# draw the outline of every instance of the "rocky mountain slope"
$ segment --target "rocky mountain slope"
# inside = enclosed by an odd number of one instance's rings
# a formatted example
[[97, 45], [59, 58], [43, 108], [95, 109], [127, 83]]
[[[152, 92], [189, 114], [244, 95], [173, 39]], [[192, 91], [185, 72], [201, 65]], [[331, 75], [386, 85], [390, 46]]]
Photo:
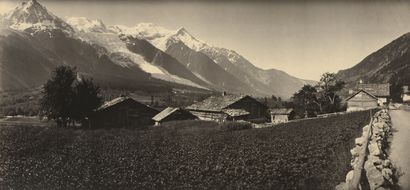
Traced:
[[[121, 34], [135, 37], [145, 39], [152, 43], [153, 45], [174, 57], [184, 64], [192, 71], [203, 79], [211, 83], [215, 83], [214, 79], [221, 82], [217, 85], [223, 88], [242, 83], [243, 90], [251, 89], [251, 93], [261, 95], [270, 95], [274, 94], [283, 97], [288, 98], [305, 84], [309, 84], [316, 83], [313, 81], [302, 80], [275, 69], [265, 70], [259, 68], [255, 66], [242, 56], [235, 51], [210, 45], [196, 38], [188, 32], [185, 28], [181, 28], [175, 31], [166, 29], [151, 23], [142, 23], [133, 27], [119, 26], [119, 25], [111, 27], [111, 30]], [[218, 76], [223, 74], [226, 78], [215, 78], [214, 74], [219, 72]], [[213, 69], [206, 69], [211, 66]]]
[[119, 26], [107, 26], [100, 20], [91, 20], [84, 17], [67, 18], [62, 19], [49, 12], [46, 8], [35, 0], [30, 0], [21, 4], [1, 19], [0, 50], [0, 90], [6, 90], [26, 88], [34, 88], [44, 83], [53, 69], [60, 64], [76, 66], [82, 74], [91, 76], [104, 85], [112, 87], [121, 87], [125, 86], [134, 87], [145, 85], [162, 86], [182, 86], [209, 90], [226, 91], [239, 94], [249, 94], [257, 96], [269, 96], [273, 94], [284, 98], [288, 98], [305, 84], [310, 82], [293, 77], [282, 71], [273, 69], [267, 70], [260, 69], [236, 52], [228, 49], [212, 46], [196, 38], [183, 28], [173, 31], [152, 24], [142, 23], [134, 27]]
[[[75, 66], [81, 74], [91, 76], [103, 86], [119, 88], [119, 87], [136, 88], [143, 86], [172, 86], [179, 85], [205, 89], [205, 83], [183, 67], [178, 68], [181, 64], [174, 64], [180, 73], [169, 73], [166, 69], [147, 62], [142, 55], [130, 51], [127, 46], [128, 42], [123, 40], [116, 34], [106, 33], [105, 26], [102, 22], [92, 22], [93, 26], [87, 25], [89, 20], [81, 19], [76, 20], [80, 26], [88, 31], [78, 30], [63, 20], [49, 12], [46, 8], [34, 0], [30, 0], [21, 4], [5, 16], [2, 24], [0, 38], [0, 68], [1, 75], [0, 90], [10, 90], [26, 88], [34, 88], [44, 83], [53, 69], [59, 65], [66, 65]], [[162, 61], [173, 63], [163, 57]], [[94, 36], [88, 33], [97, 33]]]
[[338, 72], [337, 76], [348, 83], [348, 84], [355, 83], [360, 80], [362, 80], [366, 83], [385, 83], [389, 82], [390, 78], [395, 74], [405, 83], [410, 84], [410, 33], [407, 33], [396, 39], [390, 43], [386, 45], [377, 51], [371, 54], [364, 59], [359, 63], [351, 68], [344, 70]]

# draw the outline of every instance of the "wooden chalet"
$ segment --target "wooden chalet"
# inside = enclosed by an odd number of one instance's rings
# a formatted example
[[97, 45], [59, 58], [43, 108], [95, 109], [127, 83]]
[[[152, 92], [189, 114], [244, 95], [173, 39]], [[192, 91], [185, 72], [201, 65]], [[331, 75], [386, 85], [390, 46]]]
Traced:
[[94, 112], [90, 117], [90, 121], [91, 127], [96, 128], [135, 127], [141, 127], [154, 124], [154, 122], [152, 119], [158, 112], [158, 111], [148, 106], [138, 102], [131, 98], [122, 96], [105, 103], [100, 107], [94, 111]]
[[156, 115], [152, 118], [155, 122], [155, 125], [159, 125], [164, 122], [180, 120], [191, 120], [198, 119], [197, 117], [188, 111], [181, 108], [178, 108], [168, 107]]
[[355, 111], [372, 109], [376, 108], [379, 106], [378, 102], [378, 98], [368, 92], [364, 90], [359, 90], [359, 91], [350, 96], [350, 97], [346, 99], [347, 105], [347, 111]]
[[405, 102], [410, 102], [410, 93], [409, 86], [403, 86], [402, 89], [403, 90], [402, 94], [401, 98], [402, 96], [402, 101]]
[[244, 120], [254, 122], [266, 122], [267, 107], [255, 99], [249, 96], [233, 95], [228, 95], [224, 94], [221, 96], [212, 96], [202, 101], [187, 107], [186, 109], [190, 111], [194, 115], [200, 119], [204, 120], [227, 121]]
[[355, 91], [357, 92], [361, 90], [363, 90], [368, 93], [372, 95], [377, 98], [378, 102], [378, 105], [381, 106], [385, 105], [389, 103], [390, 95], [390, 84], [386, 83], [387, 84], [367, 84], [359, 83], [356, 88]]
[[294, 119], [295, 113], [292, 108], [279, 108], [277, 109], [272, 109], [270, 110], [271, 118], [271, 123], [284, 123], [289, 121], [290, 120]]

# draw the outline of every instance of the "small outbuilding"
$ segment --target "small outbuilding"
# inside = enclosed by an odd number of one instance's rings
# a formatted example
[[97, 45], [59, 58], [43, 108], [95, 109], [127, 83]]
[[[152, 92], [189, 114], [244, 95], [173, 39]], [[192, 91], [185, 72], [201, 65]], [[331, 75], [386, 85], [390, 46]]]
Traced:
[[141, 103], [140, 103], [129, 97], [121, 96], [105, 103], [100, 107], [93, 112], [90, 117], [90, 121], [91, 127], [96, 128], [135, 127], [141, 127], [154, 124], [152, 117], [159, 113], [157, 110]]
[[362, 89], [352, 95], [348, 98], [346, 99], [347, 105], [347, 111], [356, 111], [372, 109], [377, 108], [379, 104], [378, 103], [378, 98], [366, 91]]
[[197, 117], [188, 111], [181, 108], [178, 108], [168, 107], [156, 115], [152, 118], [155, 122], [155, 125], [159, 125], [164, 122], [180, 120], [191, 120], [198, 119]]
[[194, 115], [198, 117], [199, 119], [204, 120], [224, 121], [229, 120], [231, 121], [244, 120], [256, 123], [266, 122], [267, 108], [264, 104], [249, 96], [245, 95], [229, 95], [224, 93], [222, 96], [212, 96], [202, 101], [187, 107], [186, 109], [190, 111]]
[[293, 109], [289, 108], [280, 108], [276, 109], [272, 109], [270, 110], [271, 118], [271, 122], [274, 123], [284, 123], [289, 121], [290, 120], [294, 119], [295, 115], [295, 113]]

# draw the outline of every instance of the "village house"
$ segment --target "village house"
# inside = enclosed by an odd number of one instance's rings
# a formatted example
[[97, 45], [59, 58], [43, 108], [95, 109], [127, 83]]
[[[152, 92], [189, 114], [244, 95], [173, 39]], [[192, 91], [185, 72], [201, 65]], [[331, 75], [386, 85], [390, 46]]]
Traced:
[[377, 97], [362, 89], [358, 91], [346, 99], [347, 105], [347, 110], [348, 112], [352, 111], [356, 111], [372, 109], [376, 108], [379, 106]]
[[178, 108], [168, 107], [156, 115], [152, 118], [155, 122], [155, 125], [159, 125], [162, 123], [170, 121], [185, 120], [191, 120], [198, 119], [197, 117], [188, 111], [181, 108]]
[[409, 86], [403, 86], [402, 101], [405, 102], [410, 102], [410, 95]]
[[138, 102], [131, 98], [123, 96], [121, 96], [103, 104], [102, 106], [95, 110], [93, 114], [90, 117], [90, 123], [93, 128], [99, 128], [122, 127], [141, 127], [154, 124], [154, 122], [152, 119], [158, 112], [158, 111], [148, 106]]
[[271, 123], [284, 123], [289, 121], [290, 120], [294, 119], [295, 113], [292, 108], [279, 108], [277, 109], [272, 109], [270, 110], [271, 118]]
[[372, 95], [377, 98], [378, 105], [381, 106], [386, 105], [389, 103], [390, 97], [390, 84], [386, 83], [387, 84], [367, 84], [359, 83], [356, 88], [355, 91], [358, 92], [359, 90], [363, 90], [368, 93]]
[[266, 121], [267, 107], [263, 104], [255, 99], [249, 96], [237, 95], [228, 95], [224, 93], [222, 96], [212, 96], [202, 101], [185, 108], [200, 119], [204, 120], [227, 121], [225, 120], [233, 121], [244, 120], [253, 122], [257, 123]]

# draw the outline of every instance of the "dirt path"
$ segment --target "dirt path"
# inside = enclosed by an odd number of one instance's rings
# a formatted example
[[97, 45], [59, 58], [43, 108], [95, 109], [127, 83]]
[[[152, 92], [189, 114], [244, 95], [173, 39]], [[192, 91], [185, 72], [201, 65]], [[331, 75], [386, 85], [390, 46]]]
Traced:
[[392, 160], [401, 170], [405, 174], [399, 178], [399, 184], [402, 189], [410, 189], [410, 111], [400, 110], [391, 110], [390, 114], [392, 118], [393, 128], [393, 137], [391, 145], [391, 154], [390, 156]]

